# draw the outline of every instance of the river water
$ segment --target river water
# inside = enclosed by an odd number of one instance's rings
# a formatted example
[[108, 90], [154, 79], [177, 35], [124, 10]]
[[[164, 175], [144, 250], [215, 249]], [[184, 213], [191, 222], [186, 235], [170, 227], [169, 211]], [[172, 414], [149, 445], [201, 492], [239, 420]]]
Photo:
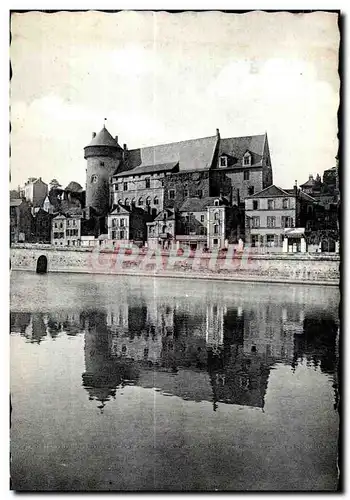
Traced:
[[103, 490], [144, 491], [267, 491], [333, 491], [337, 489], [338, 416], [338, 322], [339, 290], [333, 287], [251, 284], [193, 280], [66, 274], [37, 275], [27, 272], [11, 272], [10, 352], [11, 356], [11, 477], [13, 489], [30, 491]]

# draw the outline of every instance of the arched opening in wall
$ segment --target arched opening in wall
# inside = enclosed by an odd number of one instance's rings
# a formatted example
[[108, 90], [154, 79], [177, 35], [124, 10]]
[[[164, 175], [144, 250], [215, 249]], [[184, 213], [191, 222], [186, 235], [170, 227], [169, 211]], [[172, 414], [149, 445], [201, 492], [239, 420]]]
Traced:
[[47, 257], [43, 255], [42, 255], [37, 259], [36, 273], [43, 274], [47, 272]]

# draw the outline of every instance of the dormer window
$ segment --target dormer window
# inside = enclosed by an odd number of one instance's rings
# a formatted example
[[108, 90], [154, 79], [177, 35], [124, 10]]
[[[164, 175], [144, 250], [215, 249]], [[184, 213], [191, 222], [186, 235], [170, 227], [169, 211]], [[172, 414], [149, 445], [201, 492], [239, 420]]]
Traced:
[[220, 168], [224, 168], [227, 167], [227, 158], [228, 160], [227, 156], [221, 156], [219, 159], [219, 164]]
[[91, 183], [97, 183], [98, 179], [97, 175], [92, 175], [91, 178]]
[[251, 165], [251, 154], [248, 152], [246, 152], [243, 158], [243, 165], [247, 166]]
[[219, 200], [215, 199], [217, 200], [214, 200], [214, 206], [219, 206]]

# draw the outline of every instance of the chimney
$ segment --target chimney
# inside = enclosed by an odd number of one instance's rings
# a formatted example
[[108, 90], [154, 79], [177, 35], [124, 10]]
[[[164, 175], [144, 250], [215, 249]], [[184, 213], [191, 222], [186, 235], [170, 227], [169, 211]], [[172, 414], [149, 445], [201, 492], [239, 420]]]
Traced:
[[309, 180], [313, 180], [313, 175], [311, 174], [309, 174]]
[[298, 187], [297, 180], [295, 180], [294, 189], [294, 195], [297, 196], [298, 191]]
[[219, 128], [216, 128], [216, 134], [217, 138], [221, 139], [220, 138], [220, 135]]
[[92, 139], [96, 137], [96, 132], [92, 132]]
[[115, 141], [118, 142], [118, 136], [115, 136]]
[[123, 144], [123, 160], [125, 161], [127, 157], [127, 144]]

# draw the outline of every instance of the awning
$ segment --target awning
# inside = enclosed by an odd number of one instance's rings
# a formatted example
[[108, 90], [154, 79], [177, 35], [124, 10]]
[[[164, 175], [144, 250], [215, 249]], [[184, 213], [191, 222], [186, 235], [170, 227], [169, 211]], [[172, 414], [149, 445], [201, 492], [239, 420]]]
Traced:
[[300, 237], [298, 238], [304, 237], [305, 229], [306, 228], [286, 228], [284, 231], [284, 235], [287, 237], [296, 238]]

